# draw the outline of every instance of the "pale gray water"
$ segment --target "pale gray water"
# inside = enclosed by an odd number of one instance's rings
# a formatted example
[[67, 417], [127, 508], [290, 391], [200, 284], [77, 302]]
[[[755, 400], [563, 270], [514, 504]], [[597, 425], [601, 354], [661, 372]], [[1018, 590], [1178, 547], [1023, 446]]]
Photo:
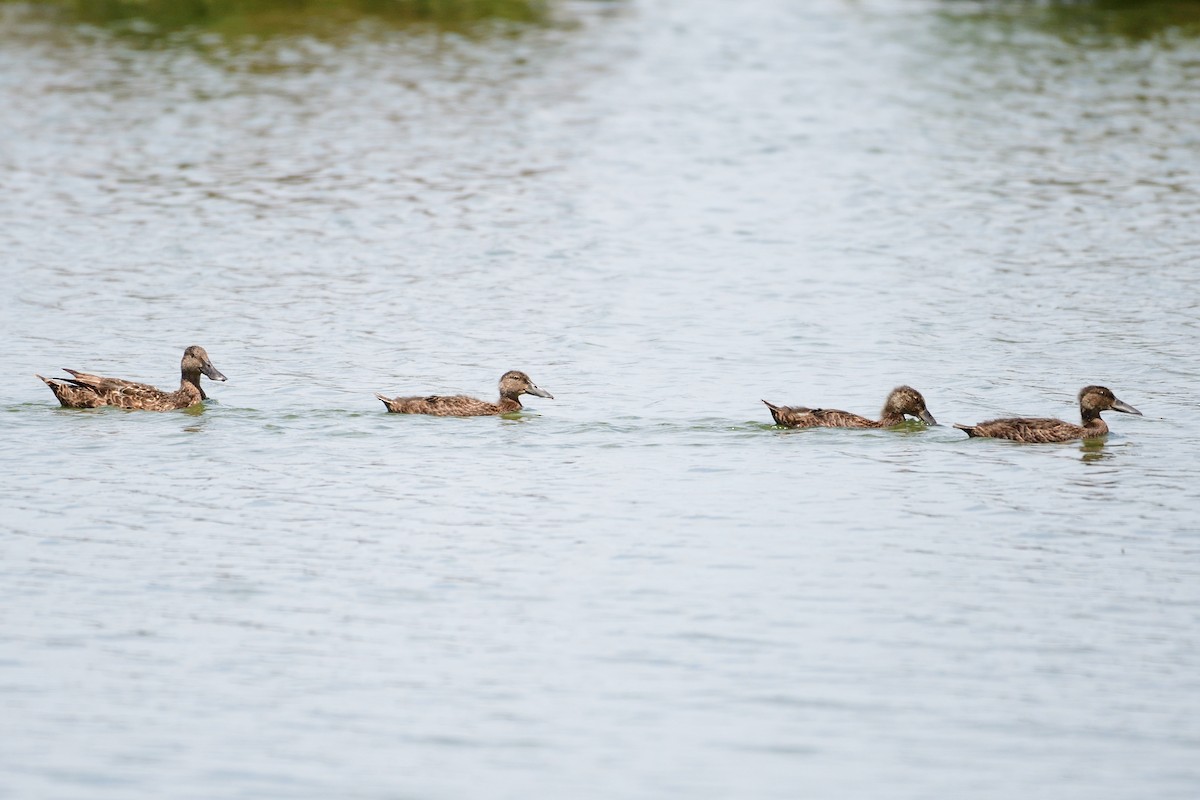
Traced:
[[[569, 24], [480, 39], [392, 29], [210, 52], [185, 44], [149, 48], [8, 13], [0, 37], [0, 256], [3, 262], [0, 487], [0, 798], [797, 798], [1193, 798], [1200, 794], [1200, 423], [1199, 419], [1200, 42], [1170, 35], [1149, 42], [1081, 41], [964, 14], [960, 3], [645, 1], [563, 6]], [[62, 411], [34, 374], [70, 367], [174, 386], [182, 347], [202, 343], [228, 378], [201, 414]], [[1025, 446], [967, 439], [947, 425], [1011, 413], [1076, 418], [1075, 391], [1092, 381], [1107, 384], [1146, 416], [1106, 415], [1115, 432], [1104, 445]], [[917, 386], [944, 427], [881, 432], [775, 431], [759, 398], [875, 412], [896, 382]], [[517, 420], [388, 417], [372, 393], [467, 392], [488, 397], [505, 369], [522, 368], [554, 395]]]

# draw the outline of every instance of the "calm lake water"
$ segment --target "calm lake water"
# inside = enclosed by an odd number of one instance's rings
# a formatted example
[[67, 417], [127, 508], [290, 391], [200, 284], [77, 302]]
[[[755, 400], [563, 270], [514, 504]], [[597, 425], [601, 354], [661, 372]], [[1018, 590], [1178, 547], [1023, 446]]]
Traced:
[[[0, 334], [0, 509], [0, 798], [1197, 798], [1200, 782], [1200, 42], [1168, 29], [1131, 39], [951, 2], [643, 1], [556, 5], [551, 24], [459, 31], [352, 21], [330, 35], [282, 35], [249, 42], [206, 31], [146, 38], [0, 5]], [[71, 367], [174, 387], [182, 348], [195, 342], [228, 377], [198, 414], [63, 411], [35, 376]], [[1038, 446], [968, 439], [948, 425], [1012, 413], [1077, 418], [1076, 391], [1102, 382], [1146, 416], [1111, 415], [1108, 442]], [[873, 413], [900, 382], [919, 387], [942, 426], [882, 432], [775, 430], [759, 398]], [[373, 392], [494, 394], [499, 374], [515, 367], [554, 394], [515, 419], [387, 416]]]

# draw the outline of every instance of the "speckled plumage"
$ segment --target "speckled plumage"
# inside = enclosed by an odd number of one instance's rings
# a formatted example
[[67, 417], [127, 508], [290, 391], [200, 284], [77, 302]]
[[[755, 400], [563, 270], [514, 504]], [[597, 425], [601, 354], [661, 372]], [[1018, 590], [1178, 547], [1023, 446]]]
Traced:
[[114, 406], [134, 410], [166, 411], [186, 408], [207, 398], [200, 384], [200, 375], [203, 374], [214, 380], [225, 381], [226, 377], [214, 368], [204, 348], [192, 345], [186, 349], [181, 362], [181, 381], [179, 390], [171, 392], [161, 390], [149, 385], [120, 379], [98, 376], [64, 368], [73, 378], [48, 378], [37, 375], [52, 391], [63, 407], [74, 408], [94, 408], [104, 406]]
[[418, 396], [389, 398], [381, 394], [376, 394], [390, 413], [415, 414], [464, 417], [508, 414], [519, 411], [523, 408], [519, 398], [523, 394], [553, 399], [552, 395], [536, 386], [525, 373], [515, 370], [504, 373], [499, 382], [499, 401], [492, 403], [463, 395], [447, 396]]
[[845, 428], [887, 428], [903, 423], [905, 416], [913, 416], [933, 426], [937, 421], [927, 409], [923, 396], [911, 386], [900, 386], [891, 391], [877, 421], [849, 412], [833, 409], [814, 409], [798, 406], [776, 406], [766, 401], [762, 401], [769, 409], [777, 425], [794, 428], [826, 427]]
[[1023, 443], [1052, 443], [1105, 436], [1109, 431], [1108, 425], [1100, 418], [1100, 412], [1112, 409], [1119, 412], [1141, 415], [1140, 411], [1115, 397], [1112, 391], [1105, 387], [1092, 385], [1081, 390], [1078, 397], [1083, 425], [1077, 425], [1054, 418], [1006, 418], [990, 420], [974, 425], [953, 425], [966, 432], [969, 437], [1000, 438]]

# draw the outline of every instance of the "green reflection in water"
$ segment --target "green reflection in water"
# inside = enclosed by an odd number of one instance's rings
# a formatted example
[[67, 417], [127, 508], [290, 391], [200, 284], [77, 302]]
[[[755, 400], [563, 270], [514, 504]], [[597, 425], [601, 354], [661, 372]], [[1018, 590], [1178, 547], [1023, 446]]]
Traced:
[[549, 0], [43, 0], [34, 3], [0, 0], [0, 5], [18, 6], [40, 17], [69, 24], [90, 24], [121, 34], [152, 39], [185, 30], [235, 37], [267, 38], [280, 35], [329, 35], [356, 23], [365, 22], [396, 27], [422, 24], [466, 33], [476, 31], [485, 23], [545, 24], [549, 18]]
[[946, 0], [945, 7], [955, 18], [980, 19], [1008, 25], [1032, 28], [1056, 35], [1068, 41], [1126, 40], [1135, 41], [1154, 39], [1165, 35], [1200, 36], [1200, 0], [982, 0]]
[[1105, 450], [1106, 439], [1103, 437], [1098, 438], [1088, 439], [1082, 440], [1080, 445], [1081, 459], [1084, 463], [1093, 463], [1105, 460], [1111, 458], [1113, 455]]

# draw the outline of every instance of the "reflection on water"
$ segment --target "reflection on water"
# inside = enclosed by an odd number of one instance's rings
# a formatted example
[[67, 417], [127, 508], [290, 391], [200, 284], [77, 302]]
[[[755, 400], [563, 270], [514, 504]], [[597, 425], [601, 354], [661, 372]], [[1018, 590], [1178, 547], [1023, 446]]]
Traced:
[[1080, 443], [1081, 460], [1086, 463], [1093, 463], [1113, 458], [1113, 454], [1105, 449], [1106, 441], [1103, 437], [1096, 439], [1085, 439]]
[[208, 403], [198, 404], [189, 407], [182, 410], [183, 415], [188, 419], [192, 420], [191, 424], [184, 426], [183, 431], [190, 433], [197, 433], [205, 431], [211, 417], [205, 415], [206, 407], [217, 405], [209, 401]]
[[[997, 36], [993, 18], [942, 14], [949, 4], [906, 0], [635, 0], [622, 4], [554, 3], [579, 24], [517, 25], [519, 36], [445, 36], [437, 25], [350, 23], [347, 36], [282, 36], [223, 61], [194, 44], [239, 15], [141, 41], [22, 12], [0, 24], [0, 367], [0, 786], [15, 797], [611, 798], [840, 797], [1195, 798], [1200, 780], [1200, 655], [1192, 643], [1200, 605], [1195, 549], [1200, 490], [1197, 233], [1200, 42], [1184, 38], [1080, 47], [1065, 35]], [[873, 431], [777, 431], [759, 397], [869, 411], [898, 383], [917, 385], [943, 424], [1028, 414], [1076, 419], [1078, 387], [1100, 382], [1162, 420], [1121, 416], [1109, 441], [1043, 446], [973, 440], [948, 425]], [[230, 376], [201, 412], [62, 411], [34, 373], [72, 364], [165, 386], [187, 341], [202, 341]], [[556, 394], [515, 419], [389, 416], [373, 395], [392, 386], [477, 395], [507, 368], [529, 369]], [[331, 3], [327, 20], [366, 20], [369, 6]]]
[[400, 27], [422, 24], [465, 33], [484, 32], [483, 23], [544, 23], [550, 20], [549, 0], [41, 0], [32, 3], [21, 0], [0, 0], [0, 4], [19, 8], [34, 18], [71, 25], [84, 24], [99, 26], [134, 41], [161, 44], [168, 35], [172, 43], [186, 41], [172, 35], [183, 31], [193, 35], [218, 35], [229, 41], [296, 35], [330, 37], [363, 24], [386, 27]]
[[951, 15], [966, 20], [986, 21], [1013, 28], [1026, 27], [1052, 33], [1066, 40], [1078, 42], [1098, 42], [1118, 40], [1145, 40], [1165, 35], [1200, 36], [1200, 0], [981, 0], [942, 0]]

